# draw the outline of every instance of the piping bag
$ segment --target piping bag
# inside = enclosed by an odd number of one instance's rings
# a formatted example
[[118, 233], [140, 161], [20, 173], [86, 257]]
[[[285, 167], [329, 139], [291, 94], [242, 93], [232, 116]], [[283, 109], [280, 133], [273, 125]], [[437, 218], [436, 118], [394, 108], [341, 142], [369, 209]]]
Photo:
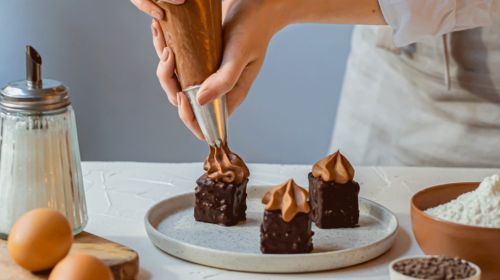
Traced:
[[201, 83], [207, 79], [210, 75], [216, 72], [220, 65], [222, 57], [222, 0], [190, 0], [181, 5], [170, 4], [162, 1], [157, 1], [157, 5], [161, 7], [165, 13], [164, 19], [160, 21], [166, 43], [174, 53], [176, 61], [176, 74], [182, 89], [189, 99], [193, 111], [208, 144], [212, 147], [220, 148], [227, 144], [227, 108], [226, 97], [222, 96], [203, 106], [199, 105], [196, 99]]

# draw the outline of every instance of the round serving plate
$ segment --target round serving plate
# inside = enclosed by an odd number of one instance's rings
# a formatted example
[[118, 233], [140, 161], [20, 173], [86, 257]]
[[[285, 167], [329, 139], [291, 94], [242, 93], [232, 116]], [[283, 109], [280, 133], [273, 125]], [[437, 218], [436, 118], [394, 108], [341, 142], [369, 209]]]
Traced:
[[198, 264], [230, 270], [267, 273], [293, 273], [329, 270], [353, 265], [365, 262], [378, 256], [390, 249], [395, 240], [398, 227], [398, 223], [394, 214], [384, 207], [365, 198], [359, 198], [360, 214], [359, 227], [340, 229], [319, 229], [313, 225], [313, 252], [308, 254], [261, 254], [260, 249], [260, 226], [263, 216], [263, 206], [260, 199], [270, 186], [249, 186], [247, 190], [247, 220], [237, 225], [229, 227], [195, 221], [193, 216], [194, 208], [194, 193], [179, 195], [162, 201], [153, 206], [147, 213], [145, 219], [146, 231], [153, 244], [170, 255]]

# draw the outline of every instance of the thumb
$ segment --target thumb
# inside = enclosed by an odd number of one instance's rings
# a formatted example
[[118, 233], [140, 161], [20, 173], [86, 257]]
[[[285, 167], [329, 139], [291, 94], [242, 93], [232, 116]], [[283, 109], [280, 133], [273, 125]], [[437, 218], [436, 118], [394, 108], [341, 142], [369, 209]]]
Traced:
[[233, 60], [228, 62], [223, 63], [217, 72], [208, 77], [203, 83], [197, 96], [197, 100], [200, 105], [204, 105], [225, 94], [232, 90], [236, 84], [245, 66], [243, 62]]

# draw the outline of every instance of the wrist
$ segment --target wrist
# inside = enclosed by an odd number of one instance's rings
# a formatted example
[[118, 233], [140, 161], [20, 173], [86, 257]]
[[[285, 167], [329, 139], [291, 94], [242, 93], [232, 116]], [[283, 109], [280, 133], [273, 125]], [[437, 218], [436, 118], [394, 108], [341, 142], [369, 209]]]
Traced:
[[291, 13], [291, 6], [292, 2], [297, 2], [294, 0], [263, 0], [264, 5], [267, 5], [266, 9], [268, 12], [266, 17], [271, 21], [271, 32], [274, 34], [278, 32], [282, 29], [291, 24], [295, 22], [295, 12], [293, 16]]
[[[283, 28], [291, 24], [301, 23], [305, 21], [310, 12], [311, 0], [272, 0], [267, 2], [273, 3], [275, 12], [278, 16], [280, 22], [280, 27]], [[316, 2], [315, 4], [320, 4]]]
[[265, 2], [272, 2], [275, 10], [280, 19], [282, 28], [289, 24], [302, 23], [324, 23], [347, 24], [386, 24], [384, 19], [377, 0], [287, 0], [269, 0]]

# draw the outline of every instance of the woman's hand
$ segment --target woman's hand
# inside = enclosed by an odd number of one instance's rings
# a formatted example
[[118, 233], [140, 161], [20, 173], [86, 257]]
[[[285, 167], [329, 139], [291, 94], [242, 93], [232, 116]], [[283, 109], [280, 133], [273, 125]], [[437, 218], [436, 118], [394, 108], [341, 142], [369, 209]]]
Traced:
[[[164, 15], [164, 14], [163, 10], [154, 3], [153, 4], [153, 0], [131, 0], [132, 3], [140, 10], [154, 18], [158, 20], [159, 20], [163, 19]], [[173, 4], [182, 4], [186, 1], [184, 0], [160, 0], [162, 1]]]
[[[245, 98], [263, 63], [268, 45], [273, 35], [288, 24], [309, 22], [351, 24], [385, 24], [384, 19], [378, 5], [378, 0], [240, 0], [223, 0], [223, 37], [224, 53], [220, 68], [203, 83], [197, 96], [197, 100], [200, 105], [204, 105], [221, 96], [226, 94], [229, 114], [232, 114]], [[203, 139], [203, 135], [191, 109], [188, 99], [182, 92], [175, 74], [175, 58], [173, 52], [166, 45], [160, 25], [157, 21], [153, 19], [152, 28], [154, 45], [160, 60], [157, 70], [157, 75], [162, 87], [167, 94], [169, 101], [179, 109], [179, 116], [184, 123], [199, 139]], [[139, 8], [159, 20], [164, 17], [163, 11], [149, 0], [132, 0]], [[170, 3], [179, 4], [189, 0], [162, 0]]]
[[190, 103], [186, 95], [181, 92], [182, 90], [175, 74], [175, 56], [171, 49], [167, 46], [159, 23], [157, 20], [153, 20], [151, 27], [153, 36], [153, 41], [156, 52], [160, 60], [156, 72], [158, 78], [161, 86], [167, 95], [169, 102], [178, 108], [179, 117], [183, 122], [192, 132], [195, 136], [203, 141], [204, 137], [191, 109]]
[[[223, 4], [223, 38], [224, 52], [220, 68], [203, 83], [197, 96], [197, 100], [200, 105], [204, 105], [223, 95], [227, 96], [228, 113], [232, 114], [245, 98], [262, 65], [268, 45], [273, 35], [279, 30], [286, 25], [286, 21], [280, 17], [283, 13], [276, 4], [282, 1], [250, 0], [225, 0]], [[157, 75], [162, 87], [167, 94], [169, 100], [173, 105], [178, 107], [180, 118], [184, 123], [199, 139], [203, 139], [203, 135], [195, 118], [187, 98], [182, 92], [175, 74], [175, 57], [170, 48], [166, 45], [160, 25], [158, 21], [153, 20], [152, 26], [153, 40], [155, 48], [160, 60], [157, 70]]]

